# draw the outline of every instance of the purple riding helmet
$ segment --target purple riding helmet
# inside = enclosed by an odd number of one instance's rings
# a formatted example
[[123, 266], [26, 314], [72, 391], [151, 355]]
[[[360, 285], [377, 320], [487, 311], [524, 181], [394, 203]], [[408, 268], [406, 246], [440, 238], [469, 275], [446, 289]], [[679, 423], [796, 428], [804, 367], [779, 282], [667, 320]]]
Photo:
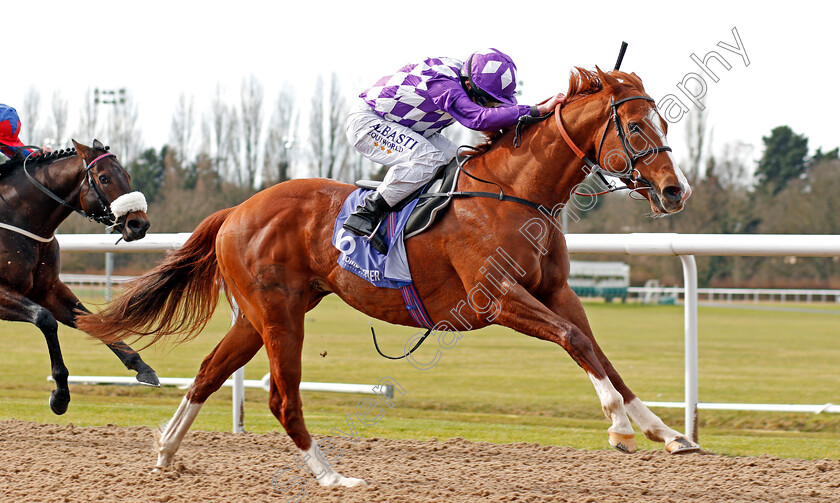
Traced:
[[472, 89], [468, 89], [464, 86], [470, 96], [475, 99], [478, 104], [484, 106], [493, 101], [508, 105], [514, 105], [518, 102], [515, 97], [516, 79], [516, 66], [509, 56], [495, 49], [491, 48], [473, 53], [461, 68], [461, 78], [462, 84], [467, 78], [472, 84]]

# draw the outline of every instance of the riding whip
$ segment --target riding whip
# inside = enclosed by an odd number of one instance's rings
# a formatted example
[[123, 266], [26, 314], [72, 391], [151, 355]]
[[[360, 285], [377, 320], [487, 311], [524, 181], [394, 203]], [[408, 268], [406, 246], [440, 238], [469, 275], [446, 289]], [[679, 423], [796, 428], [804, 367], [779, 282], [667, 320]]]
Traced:
[[615, 64], [614, 71], [615, 71], [619, 70], [624, 56], [628, 45], [627, 42], [623, 41], [621, 45], [620, 51], [617, 60]]

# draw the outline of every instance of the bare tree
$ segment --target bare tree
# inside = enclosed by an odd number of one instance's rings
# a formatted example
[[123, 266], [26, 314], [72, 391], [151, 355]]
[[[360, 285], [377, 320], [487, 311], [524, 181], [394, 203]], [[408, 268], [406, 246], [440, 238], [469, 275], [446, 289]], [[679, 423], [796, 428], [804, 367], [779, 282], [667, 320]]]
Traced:
[[[348, 150], [348, 154], [346, 162], [348, 171], [352, 176], [352, 181], [370, 178], [382, 180], [386, 171], [383, 166], [373, 162], [368, 159], [351, 147]], [[381, 171], [381, 176], [377, 176], [379, 171]]]
[[298, 118], [298, 114], [294, 107], [295, 99], [295, 93], [288, 85], [284, 85], [277, 98], [268, 133], [265, 149], [263, 177], [264, 185], [281, 182], [291, 178], [290, 172]]
[[170, 134], [170, 140], [177, 150], [176, 156], [183, 167], [190, 157], [190, 146], [194, 125], [194, 101], [191, 95], [189, 99], [183, 92], [179, 97], [175, 110], [173, 113]]
[[741, 141], [724, 144], [721, 155], [711, 159], [707, 164], [706, 177], [715, 177], [724, 189], [736, 191], [746, 191], [752, 183], [752, 174], [749, 168], [750, 163], [749, 159], [753, 151], [753, 146]]
[[256, 179], [259, 157], [259, 145], [261, 137], [262, 123], [263, 88], [255, 76], [251, 75], [247, 80], [243, 81], [241, 92], [241, 112], [239, 116], [241, 141], [243, 154], [243, 164], [245, 169], [246, 181], [249, 187], [253, 187]]
[[18, 137], [26, 144], [40, 144], [40, 140], [35, 137], [38, 132], [38, 125], [40, 113], [40, 93], [35, 86], [30, 86], [25, 94], [21, 119], [21, 131]]
[[143, 144], [140, 131], [137, 125], [138, 119], [138, 107], [130, 93], [125, 93], [123, 97], [105, 105], [109, 107], [108, 141], [114, 148], [114, 152], [119, 156], [122, 163], [127, 165], [134, 161], [140, 154]]
[[205, 119], [208, 124], [207, 129], [209, 138], [208, 142], [211, 146], [210, 156], [213, 162], [213, 169], [219, 177], [230, 179], [231, 175], [229, 171], [230, 154], [229, 152], [232, 124], [235, 122], [231, 116], [229, 108], [225, 103], [223, 99], [221, 86], [217, 85], [216, 92], [212, 100], [209, 119]]
[[52, 132], [52, 142], [57, 146], [62, 147], [68, 144], [68, 139], [65, 137], [67, 133], [68, 113], [68, 101], [62, 97], [60, 91], [56, 90], [53, 94], [51, 105], [53, 127]]
[[708, 156], [708, 146], [711, 142], [712, 131], [708, 128], [708, 108], [703, 110], [694, 109], [688, 113], [686, 124], [686, 142], [688, 157], [688, 161], [686, 171], [690, 180], [697, 180], [701, 174], [701, 166]]
[[323, 78], [320, 74], [316, 79], [311, 102], [309, 124], [309, 142], [312, 154], [316, 176], [325, 177], [329, 178], [333, 175], [327, 169], [325, 146], [324, 93], [323, 91], [324, 87]]
[[229, 153], [230, 158], [229, 175], [231, 180], [240, 186], [245, 184], [243, 164], [241, 155], [242, 149], [241, 133], [242, 127], [237, 108], [232, 106], [228, 108], [229, 121], [229, 133], [226, 142], [225, 150]]
[[81, 108], [81, 113], [78, 133], [80, 137], [76, 139], [86, 144], [91, 143], [97, 134], [98, 119], [99, 117], [97, 104], [95, 100], [93, 91], [89, 87], [85, 92], [83, 104]]
[[336, 73], [331, 74], [329, 91], [325, 93], [323, 79], [320, 75], [316, 82], [312, 101], [310, 123], [310, 142], [317, 171], [320, 176], [348, 181], [354, 176], [353, 164], [350, 157], [350, 147], [346, 140], [344, 130], [348, 107], [341, 93], [341, 87]]
[[348, 107], [342, 93], [337, 73], [333, 72], [330, 79], [330, 85], [327, 128], [328, 136], [327, 141], [329, 166], [336, 180], [351, 182], [354, 175], [349, 164], [349, 145], [346, 139], [345, 129]]

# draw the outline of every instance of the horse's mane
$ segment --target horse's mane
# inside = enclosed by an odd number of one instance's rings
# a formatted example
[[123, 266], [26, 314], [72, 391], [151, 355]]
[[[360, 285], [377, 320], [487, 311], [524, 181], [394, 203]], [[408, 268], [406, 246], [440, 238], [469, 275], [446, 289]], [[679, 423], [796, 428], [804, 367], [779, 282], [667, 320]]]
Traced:
[[[36, 167], [42, 165], [51, 163], [58, 160], [77, 155], [75, 148], [70, 148], [51, 152], [43, 155], [29, 157], [26, 162], [28, 166]], [[18, 155], [0, 165], [0, 179], [4, 176], [23, 165], [24, 157]]]
[[[641, 79], [634, 73], [628, 73], [620, 71], [614, 71], [604, 72], [596, 66], [594, 72], [580, 67], [573, 68], [570, 74], [569, 86], [566, 96], [566, 105], [597, 93], [605, 89], [615, 90], [616, 91], [622, 87], [629, 87], [634, 88], [641, 92], [645, 93]], [[479, 155], [489, 150], [492, 145], [513, 128], [507, 128], [494, 131], [484, 132], [485, 141], [465, 154], [472, 156]]]

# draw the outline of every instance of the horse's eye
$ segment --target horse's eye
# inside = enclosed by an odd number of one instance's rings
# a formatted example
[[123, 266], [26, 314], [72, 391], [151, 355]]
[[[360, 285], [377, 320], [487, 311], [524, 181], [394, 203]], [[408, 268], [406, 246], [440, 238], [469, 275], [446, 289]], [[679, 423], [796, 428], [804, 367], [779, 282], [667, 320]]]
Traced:
[[637, 122], [632, 122], [628, 123], [628, 130], [632, 133], [639, 133], [641, 132], [641, 128]]
[[99, 178], [100, 183], [105, 184], [109, 183], [109, 178], [105, 175], [99, 175], [98, 180]]

